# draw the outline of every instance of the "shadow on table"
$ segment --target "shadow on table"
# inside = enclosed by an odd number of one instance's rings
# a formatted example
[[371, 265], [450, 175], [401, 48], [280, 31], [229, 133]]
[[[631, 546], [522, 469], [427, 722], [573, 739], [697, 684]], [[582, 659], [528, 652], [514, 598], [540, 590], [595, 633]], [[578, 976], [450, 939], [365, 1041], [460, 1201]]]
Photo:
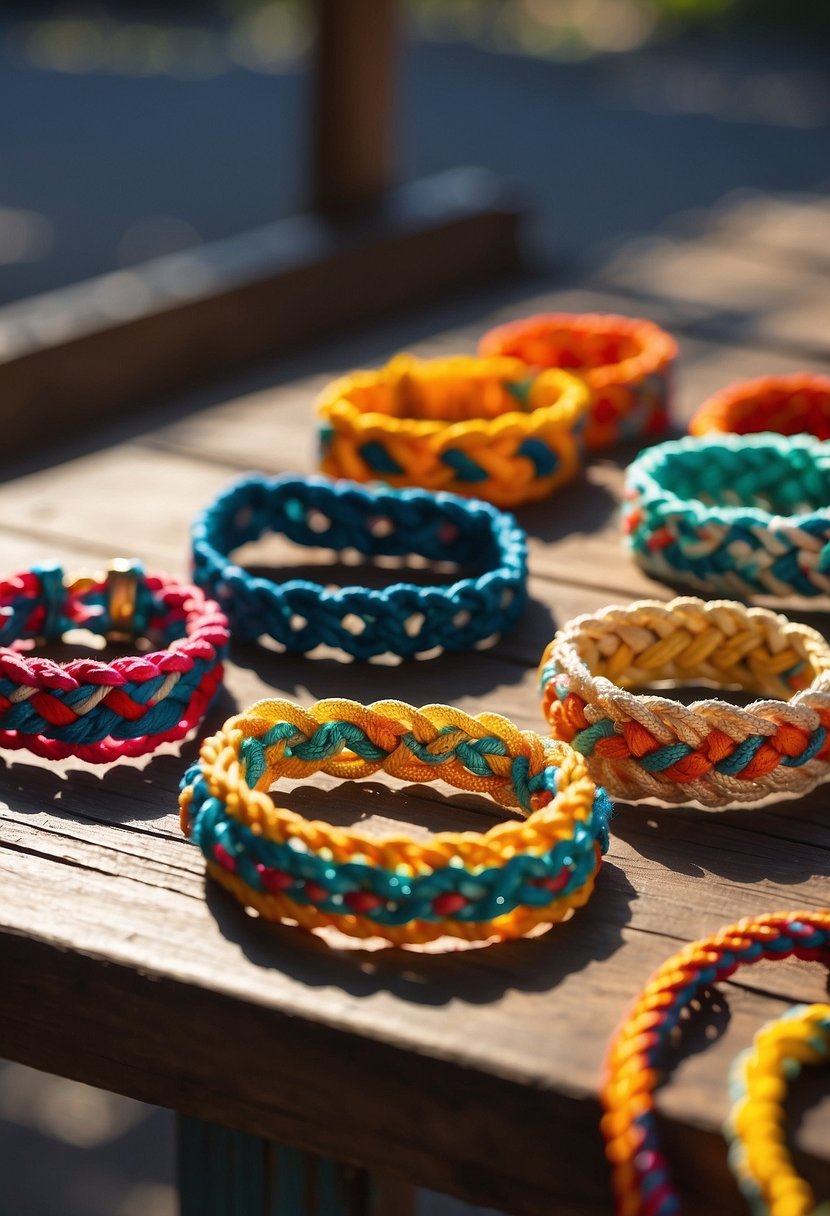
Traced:
[[[460, 697], [485, 696], [503, 687], [520, 683], [537, 662], [542, 651], [559, 626], [549, 606], [532, 597], [515, 630], [486, 646], [463, 652], [443, 652], [402, 662], [386, 655], [377, 661], [362, 662], [329, 651], [309, 656], [280, 653], [264, 645], [234, 645], [231, 656], [235, 666], [256, 676], [266, 686], [261, 695], [268, 695], [268, 687], [295, 698], [358, 697], [363, 703], [394, 697], [417, 705], [440, 701], [453, 701]], [[505, 706], [486, 705], [501, 712], [510, 712]]]
[[629, 909], [636, 892], [620, 869], [607, 863], [602, 869], [592, 900], [569, 920], [537, 936], [473, 947], [451, 945], [441, 954], [409, 948], [374, 948], [352, 940], [346, 946], [333, 946], [317, 934], [286, 925], [275, 925], [250, 916], [222, 889], [210, 882], [206, 887], [206, 902], [225, 938], [237, 944], [247, 958], [258, 966], [277, 969], [300, 983], [313, 987], [339, 987], [355, 997], [368, 997], [383, 991], [415, 1004], [443, 1006], [457, 1000], [475, 1006], [495, 1001], [511, 990], [543, 992], [555, 989], [566, 977], [612, 956], [622, 943], [622, 931], [629, 920]]
[[785, 800], [763, 807], [747, 807], [716, 811], [692, 807], [666, 807], [617, 804], [612, 827], [613, 835], [630, 846], [638, 855], [662, 866], [667, 871], [704, 879], [711, 876], [746, 885], [768, 882], [783, 885], [801, 885], [809, 878], [830, 878], [830, 851], [828, 847], [826, 799], [820, 787], [805, 799]]

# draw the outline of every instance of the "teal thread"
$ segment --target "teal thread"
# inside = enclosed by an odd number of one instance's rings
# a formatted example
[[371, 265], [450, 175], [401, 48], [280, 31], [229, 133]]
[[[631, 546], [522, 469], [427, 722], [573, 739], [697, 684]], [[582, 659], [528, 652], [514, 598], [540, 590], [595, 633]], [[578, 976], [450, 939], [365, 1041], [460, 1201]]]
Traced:
[[441, 461], [453, 470], [459, 479], [474, 484], [488, 480], [489, 475], [488, 471], [476, 462], [463, 450], [450, 448], [442, 452], [440, 456]]
[[[361, 456], [372, 470], [379, 473], [397, 475], [401, 474], [405, 471], [400, 464], [392, 457], [384, 446], [376, 441], [370, 441], [362, 446], [359, 450]], [[333, 432], [333, 428], [329, 427], [328, 429]]]

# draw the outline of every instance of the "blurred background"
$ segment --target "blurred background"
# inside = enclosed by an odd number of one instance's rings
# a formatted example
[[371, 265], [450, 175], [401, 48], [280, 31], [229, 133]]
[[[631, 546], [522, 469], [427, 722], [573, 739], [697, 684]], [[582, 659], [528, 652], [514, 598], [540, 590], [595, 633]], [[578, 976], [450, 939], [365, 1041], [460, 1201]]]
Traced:
[[[602, 255], [609, 242], [654, 229], [679, 212], [712, 206], [732, 190], [825, 191], [830, 183], [827, 134], [830, 106], [827, 42], [830, 6], [823, 0], [436, 0], [408, 0], [399, 92], [397, 171], [403, 181], [461, 164], [482, 164], [516, 181], [533, 215], [533, 253], [539, 265], [569, 264]], [[0, 10], [0, 305], [268, 223], [307, 205], [309, 92], [306, 58], [314, 36], [312, 6], [302, 0], [137, 0], [74, 6], [27, 0]]]
[[[532, 269], [553, 277], [596, 264], [630, 238], [693, 222], [749, 192], [821, 195], [830, 193], [830, 4], [822, 0], [408, 0], [400, 68], [397, 173], [402, 182], [461, 164], [483, 165], [514, 181], [528, 211], [527, 254]], [[307, 60], [314, 37], [312, 6], [299, 0], [165, 0], [71, 5], [31, 0], [0, 5], [0, 305], [264, 225], [305, 208], [309, 191], [309, 87]], [[117, 1097], [0, 1062], [0, 1213], [33, 1216], [175, 1216], [173, 1116]], [[423, 1194], [419, 1216], [451, 1216], [471, 1208]]]

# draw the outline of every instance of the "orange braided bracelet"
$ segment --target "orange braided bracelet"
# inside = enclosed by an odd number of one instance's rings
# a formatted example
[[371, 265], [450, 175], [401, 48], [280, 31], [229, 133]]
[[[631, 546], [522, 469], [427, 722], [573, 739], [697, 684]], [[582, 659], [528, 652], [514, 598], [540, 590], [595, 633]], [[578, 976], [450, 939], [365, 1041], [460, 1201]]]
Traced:
[[700, 436], [715, 432], [745, 434], [770, 431], [789, 436], [806, 432], [821, 440], [830, 440], [830, 377], [811, 373], [796, 373], [791, 375], [771, 376], [737, 382], [721, 390], [704, 402], [693, 416], [689, 425], [690, 434]]
[[[830, 909], [784, 912], [744, 919], [682, 949], [656, 971], [631, 1006], [624, 1021], [608, 1047], [600, 1096], [605, 1112], [601, 1125], [611, 1166], [617, 1216], [679, 1216], [680, 1204], [667, 1162], [660, 1149], [655, 1114], [655, 1093], [660, 1080], [660, 1058], [681, 1015], [702, 989], [730, 977], [738, 968], [764, 959], [777, 960], [792, 956], [830, 966]], [[787, 1213], [804, 1214], [803, 1208], [786, 1208]], [[776, 1208], [776, 1216], [783, 1216], [784, 1208]]]
[[588, 449], [599, 449], [630, 438], [661, 433], [667, 427], [671, 370], [678, 351], [675, 340], [652, 321], [611, 315], [554, 313], [528, 317], [491, 329], [480, 341], [479, 353], [484, 356], [502, 355], [517, 358], [534, 369], [561, 368], [583, 376], [592, 391], [592, 402], [584, 440]]
[[[556, 736], [567, 740], [586, 757], [590, 774], [616, 797], [629, 801], [696, 802], [715, 807], [803, 795], [830, 776], [830, 646], [818, 632], [770, 611], [730, 601], [705, 602], [692, 596], [667, 602], [643, 601], [575, 618], [560, 631], [546, 650], [540, 667], [543, 707]], [[715, 698], [686, 705], [660, 696], [636, 695], [628, 690], [662, 681], [736, 686], [767, 698], [741, 708]]]
[[382, 480], [396, 487], [415, 486], [475, 497], [506, 508], [544, 498], [579, 472], [581, 431], [589, 402], [589, 391], [582, 381], [560, 370], [534, 374], [519, 360], [461, 357], [423, 361], [402, 354], [377, 371], [358, 371], [328, 386], [319, 399], [321, 467], [325, 473], [362, 482]]

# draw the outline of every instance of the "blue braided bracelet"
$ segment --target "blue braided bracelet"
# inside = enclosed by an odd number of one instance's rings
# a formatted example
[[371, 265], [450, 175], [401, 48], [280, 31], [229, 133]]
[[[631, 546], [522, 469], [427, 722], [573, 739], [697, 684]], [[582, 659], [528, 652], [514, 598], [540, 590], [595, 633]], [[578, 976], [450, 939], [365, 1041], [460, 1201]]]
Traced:
[[643, 452], [629, 467], [626, 478], [627, 509], [622, 522], [635, 558], [649, 573], [670, 581], [680, 581], [705, 590], [743, 595], [760, 594], [815, 596], [830, 593], [830, 446], [808, 435], [786, 437], [767, 433], [742, 436], [724, 435], [709, 439], [689, 438], [662, 444]]
[[[323, 643], [364, 660], [387, 652], [408, 658], [438, 647], [454, 651], [469, 649], [483, 639], [512, 629], [526, 603], [526, 537], [511, 516], [484, 502], [416, 489], [375, 489], [319, 477], [283, 476], [269, 479], [253, 473], [227, 489], [194, 521], [193, 532], [194, 581], [217, 598], [230, 617], [235, 636], [251, 642], [266, 634], [291, 652], [304, 653]], [[356, 550], [368, 557], [419, 554], [432, 561], [451, 561], [474, 572], [448, 586], [422, 586], [400, 581], [378, 591], [354, 585], [333, 590], [301, 578], [278, 583], [252, 575], [229, 560], [230, 552], [268, 532], [280, 532], [298, 545]]]

